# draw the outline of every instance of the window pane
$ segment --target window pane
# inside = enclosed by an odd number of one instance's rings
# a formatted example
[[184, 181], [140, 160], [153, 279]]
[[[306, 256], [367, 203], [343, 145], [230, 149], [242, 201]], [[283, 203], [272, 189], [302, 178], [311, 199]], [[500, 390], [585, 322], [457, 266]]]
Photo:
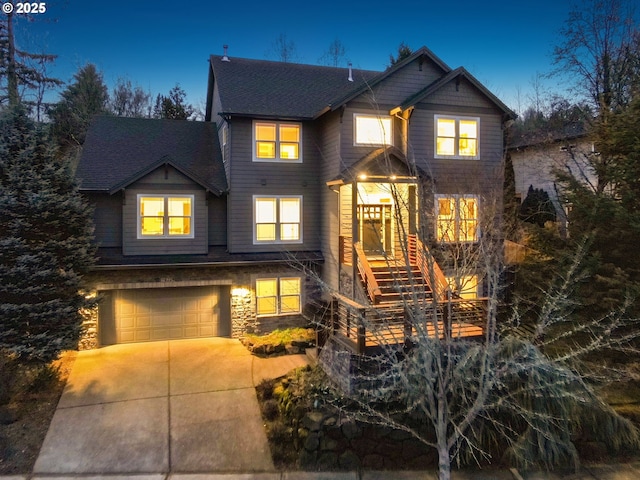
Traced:
[[460, 120], [459, 129], [460, 127], [460, 138], [470, 138], [477, 139], [477, 122], [474, 120]]
[[464, 242], [472, 242], [476, 240], [477, 222], [474, 220], [466, 220], [460, 222], [460, 228], [459, 241]]
[[191, 198], [176, 198], [168, 198], [168, 208], [170, 216], [191, 216]]
[[293, 296], [281, 296], [281, 313], [296, 313], [300, 312], [300, 297], [297, 295]]
[[460, 214], [463, 219], [475, 219], [477, 216], [477, 203], [475, 199], [471, 198], [461, 198], [460, 201]]
[[281, 224], [281, 240], [286, 241], [292, 241], [300, 239], [299, 228], [299, 224]]
[[256, 310], [258, 315], [262, 315], [277, 314], [277, 306], [276, 297], [266, 297], [262, 298], [256, 298]]
[[191, 230], [190, 229], [191, 222], [189, 217], [169, 217], [169, 235], [189, 235]]
[[460, 139], [459, 144], [459, 151], [460, 155], [465, 156], [476, 156], [477, 148], [477, 141], [474, 139]]
[[164, 197], [140, 197], [140, 216], [164, 216]]
[[454, 199], [448, 198], [439, 198], [438, 201], [438, 216], [441, 217], [445, 216], [453, 218], [454, 204]]
[[355, 118], [356, 124], [356, 144], [392, 145], [392, 131], [390, 118], [369, 116], [358, 116]]
[[257, 224], [256, 229], [256, 240], [261, 241], [276, 241], [276, 224]]
[[455, 119], [448, 119], [439, 118], [437, 121], [437, 137], [448, 137], [455, 138], [456, 134], [455, 133], [455, 129], [456, 123]]
[[300, 198], [280, 198], [280, 221], [284, 223], [300, 223]]
[[280, 142], [290, 142], [299, 143], [299, 130], [300, 130], [298, 125], [280, 125]]
[[455, 138], [440, 138], [440, 136], [437, 140], [437, 150], [436, 155], [455, 155]]
[[260, 198], [256, 200], [256, 223], [276, 223], [276, 198]]
[[162, 236], [164, 233], [164, 217], [141, 217], [141, 235], [145, 235]]
[[256, 296], [258, 297], [273, 296], [277, 296], [277, 283], [276, 279], [257, 279], [256, 282]]
[[271, 142], [259, 141], [256, 145], [256, 154], [257, 158], [275, 158], [276, 145], [275, 142]]
[[271, 124], [257, 123], [255, 127], [256, 129], [256, 140], [260, 140], [273, 141], [275, 142], [276, 138], [276, 128], [275, 124]]
[[280, 145], [280, 159], [291, 159], [296, 160], [299, 158], [298, 151], [298, 144], [282, 143]]
[[280, 289], [281, 295], [289, 295], [300, 294], [300, 278], [281, 278], [280, 281]]

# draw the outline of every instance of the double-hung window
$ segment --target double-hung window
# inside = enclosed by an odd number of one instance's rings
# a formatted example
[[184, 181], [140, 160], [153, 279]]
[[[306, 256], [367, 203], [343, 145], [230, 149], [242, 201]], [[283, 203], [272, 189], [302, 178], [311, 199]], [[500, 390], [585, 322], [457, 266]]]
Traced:
[[256, 280], [256, 312], [258, 316], [295, 314], [301, 312], [301, 277], [281, 277], [279, 278], [265, 278]]
[[254, 146], [253, 159], [257, 162], [283, 162], [298, 163], [302, 162], [301, 149], [301, 133], [302, 129], [301, 124], [295, 123], [255, 121], [254, 124]]
[[193, 227], [193, 213], [194, 195], [161, 195], [155, 194], [145, 195], [140, 193], [137, 197], [138, 205], [138, 238], [193, 238], [194, 234]]
[[443, 196], [437, 195], [436, 200], [436, 237], [439, 242], [451, 243], [466, 242], [475, 242], [478, 238], [478, 198], [474, 196], [465, 196], [461, 195]]
[[254, 243], [302, 243], [302, 196], [254, 196]]
[[473, 117], [454, 117], [435, 115], [435, 148], [436, 158], [479, 159], [479, 129], [480, 119]]
[[367, 115], [361, 114], [354, 114], [354, 145], [379, 145], [381, 146], [393, 144], [392, 127], [392, 117], [388, 116]]

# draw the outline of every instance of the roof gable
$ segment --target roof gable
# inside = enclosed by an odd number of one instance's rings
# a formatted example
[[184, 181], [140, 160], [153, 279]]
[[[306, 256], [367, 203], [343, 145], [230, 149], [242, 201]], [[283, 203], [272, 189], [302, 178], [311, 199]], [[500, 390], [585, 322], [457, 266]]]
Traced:
[[515, 119], [517, 115], [492, 93], [462, 66], [451, 71], [447, 74], [403, 101], [396, 109], [403, 111], [413, 107], [422, 100], [433, 94], [451, 82], [463, 78], [469, 81], [478, 91], [495, 105], [498, 109], [502, 111], [505, 116], [511, 119]]
[[131, 118], [108, 116], [95, 116], [90, 125], [76, 173], [82, 190], [105, 191], [111, 193], [128, 186], [163, 165], [170, 165], [204, 188], [218, 195], [227, 190], [227, 186], [215, 124], [210, 122], [196, 122], [181, 120], [166, 120]]

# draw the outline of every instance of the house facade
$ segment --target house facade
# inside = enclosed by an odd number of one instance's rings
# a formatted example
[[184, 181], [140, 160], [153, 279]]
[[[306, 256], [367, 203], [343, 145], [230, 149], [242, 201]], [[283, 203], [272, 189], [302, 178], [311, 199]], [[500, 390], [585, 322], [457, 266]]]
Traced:
[[[346, 341], [362, 347], [366, 342], [363, 333], [343, 322], [351, 309], [398, 305], [400, 291], [385, 285], [385, 279], [399, 263], [415, 266], [414, 281], [427, 264], [420, 254], [423, 243], [474, 244], [482, 234], [478, 223], [489, 196], [501, 200], [504, 126], [515, 115], [463, 68], [452, 69], [425, 47], [383, 72], [210, 56], [206, 120], [202, 122], [97, 117], [91, 126], [77, 172], [81, 189], [94, 204], [99, 262], [89, 278], [101, 300], [92, 328], [94, 345], [203, 336], [239, 336], [248, 331], [266, 332], [282, 326], [305, 325], [330, 311]], [[445, 264], [437, 267], [437, 282], [432, 277], [424, 289], [441, 296], [452, 284]], [[481, 279], [468, 279], [456, 291], [457, 297], [474, 298], [481, 294]]]
[[562, 187], [558, 182], [558, 172], [568, 175], [585, 184], [596, 188], [597, 179], [590, 160], [594, 155], [598, 155], [593, 141], [589, 136], [585, 127], [582, 123], [573, 123], [565, 126], [562, 130], [548, 133], [539, 133], [511, 138], [508, 144], [508, 151], [513, 166], [516, 196], [521, 203], [525, 200], [530, 188], [543, 190], [548, 194], [555, 210], [558, 227], [561, 234], [566, 234], [568, 213], [571, 206], [564, 200]]

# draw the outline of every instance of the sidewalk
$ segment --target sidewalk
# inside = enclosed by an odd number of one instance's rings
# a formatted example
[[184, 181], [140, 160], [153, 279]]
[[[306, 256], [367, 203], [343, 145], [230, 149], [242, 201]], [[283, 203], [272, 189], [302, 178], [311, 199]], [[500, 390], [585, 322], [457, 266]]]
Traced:
[[[250, 473], [179, 473], [96, 475], [66, 475], [41, 473], [32, 475], [8, 476], [0, 476], [0, 480], [131, 480], [437, 480], [437, 474], [432, 471], [394, 471], [334, 472], [307, 472], [291, 471], [289, 472]], [[485, 471], [481, 470], [453, 471], [451, 480], [557, 480], [561, 479], [574, 480], [640, 480], [640, 461], [627, 464], [613, 465], [592, 465], [583, 467], [579, 474], [570, 473], [564, 474], [540, 472], [519, 472], [515, 470]]]

